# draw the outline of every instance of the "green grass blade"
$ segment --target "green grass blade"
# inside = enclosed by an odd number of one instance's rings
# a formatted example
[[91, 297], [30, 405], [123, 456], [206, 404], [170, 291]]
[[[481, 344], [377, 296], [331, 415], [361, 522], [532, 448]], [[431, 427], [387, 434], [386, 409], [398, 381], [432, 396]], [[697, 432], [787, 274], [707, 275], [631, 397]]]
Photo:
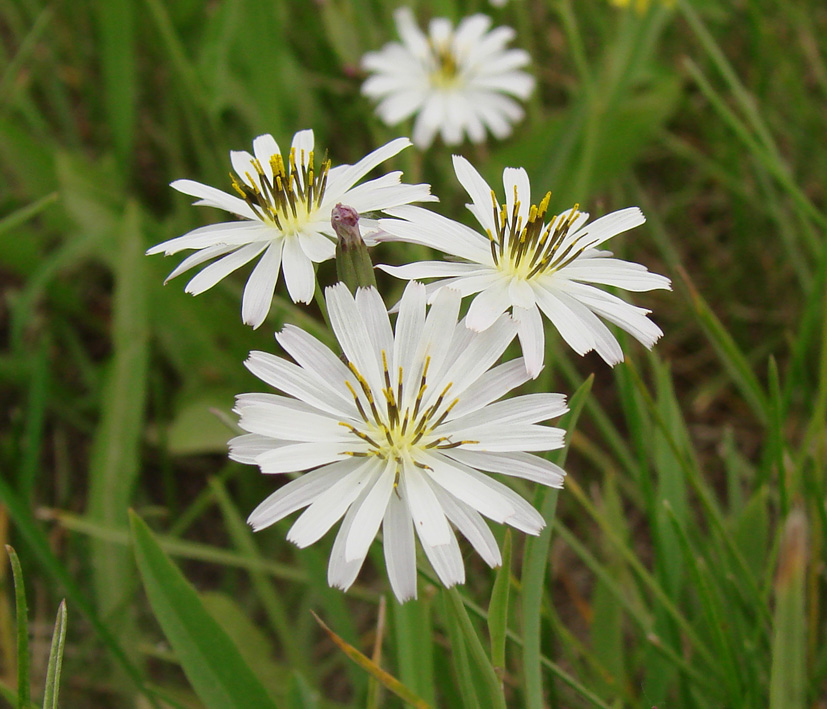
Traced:
[[[101, 420], [95, 436], [90, 467], [88, 516], [106, 526], [127, 527], [127, 513], [140, 464], [140, 446], [143, 427], [149, 349], [144, 271], [144, 248], [137, 205], [133, 203], [126, 208], [120, 236], [121, 246], [115, 273], [116, 282], [112, 331], [113, 357], [104, 385]], [[127, 639], [127, 648], [134, 644], [128, 639], [135, 634], [132, 614], [122, 612], [124, 604], [136, 588], [134, 566], [127, 550], [100, 540], [94, 540], [92, 553], [94, 581], [100, 611], [104, 618], [113, 617], [119, 636]]]
[[449, 638], [451, 663], [454, 668], [459, 692], [464, 709], [480, 709], [482, 705], [478, 692], [478, 681], [472, 670], [468, 649], [461, 630], [459, 619], [450, 607], [447, 595], [443, 592], [442, 596], [444, 616]]
[[36, 216], [57, 201], [59, 196], [57, 192], [52, 192], [30, 204], [17, 210], [0, 220], [0, 235], [12, 230], [23, 224]]
[[769, 709], [803, 709], [806, 705], [806, 678], [807, 668], [806, 647], [807, 639], [805, 605], [805, 579], [807, 563], [807, 520], [802, 511], [796, 509], [791, 512], [785, 523], [775, 584], [775, 608]]
[[102, 67], [103, 89], [103, 99], [108, 117], [108, 121], [119, 162], [126, 170], [132, 163], [132, 152], [135, 129], [135, 100], [137, 89], [137, 79], [135, 63], [134, 20], [134, 4], [138, 0], [109, 0], [94, 5], [99, 35], [99, 56]]
[[59, 607], [50, 649], [48, 662], [43, 705], [43, 709], [58, 709], [58, 700], [65, 640], [67, 624], [67, 618], [66, 601], [62, 600]]
[[101, 640], [107, 647], [112, 656], [123, 668], [138, 688], [157, 709], [158, 704], [144, 683], [141, 673], [125, 654], [120, 644], [106, 625], [102, 623], [92, 604], [52, 551], [44, 531], [18, 495], [7, 482], [4, 477], [0, 475], [0, 501], [6, 508], [19, 533], [52, 580], [64, 588], [71, 603], [84, 613]]
[[447, 606], [453, 613], [469, 651], [472, 659], [485, 683], [483, 691], [487, 700], [484, 704], [500, 709], [506, 709], [505, 699], [500, 680], [490, 659], [486, 653], [482, 643], [473, 625], [457, 588], [451, 587], [445, 591], [447, 599]]
[[164, 552], [148, 527], [136, 514], [130, 512], [130, 519], [135, 556], [153, 612], [175, 652], [184, 672], [198, 696], [211, 709], [246, 709], [253, 707], [264, 709], [276, 706], [273, 700], [241, 657], [233, 642], [205, 608], [198, 594]]
[[502, 564], [498, 570], [492, 591], [488, 609], [488, 627], [491, 644], [491, 660], [495, 669], [502, 679], [506, 666], [506, 658], [505, 649], [509, 610], [509, 591], [511, 583], [511, 561], [512, 537], [510, 529], [506, 529], [502, 552]]
[[401, 681], [430, 704], [435, 704], [434, 656], [432, 608], [430, 599], [425, 597], [402, 604], [392, 603], [392, 610], [397, 662]]
[[[545, 578], [552, 528], [558, 495], [558, 491], [540, 487], [534, 501], [546, 521], [546, 526], [537, 538], [526, 538], [522, 575], [522, 596], [521, 600], [523, 624], [523, 668], [527, 709], [541, 709], [544, 705], [541, 660], [541, 613], [543, 597], [545, 590]], [[566, 446], [558, 453], [556, 462], [562, 465], [572, 438], [572, 433], [592, 386], [594, 376], [590, 376], [577, 390], [569, 402], [569, 411], [561, 420], [559, 425], [567, 431]]]
[[27, 709], [30, 703], [30, 682], [29, 669], [30, 663], [28, 637], [28, 612], [25, 589], [25, 584], [19, 559], [14, 549], [6, 544], [6, 550], [10, 559], [14, 583], [17, 633], [17, 706], [21, 709]]

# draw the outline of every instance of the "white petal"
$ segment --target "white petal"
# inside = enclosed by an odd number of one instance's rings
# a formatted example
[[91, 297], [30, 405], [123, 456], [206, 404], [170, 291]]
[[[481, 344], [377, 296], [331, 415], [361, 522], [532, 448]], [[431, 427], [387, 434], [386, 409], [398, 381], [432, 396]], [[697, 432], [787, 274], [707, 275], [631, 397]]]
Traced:
[[407, 503], [418, 535], [424, 544], [436, 546], [449, 544], [453, 536], [446, 518], [431, 487], [417, 468], [412, 464], [406, 464], [400, 478], [400, 485]]
[[303, 369], [305, 373], [325, 389], [330, 388], [342, 397], [343, 408], [350, 411], [356, 416], [356, 409], [350, 406], [353, 402], [352, 397], [344, 382], [351, 375], [350, 371], [336, 355], [326, 346], [307, 332], [293, 325], [285, 325], [281, 332], [276, 334], [276, 339], [281, 346]]
[[356, 522], [356, 513], [361, 503], [369, 491], [365, 489], [347, 511], [337, 534], [331, 551], [328, 569], [328, 584], [332, 587], [339, 588], [344, 591], [348, 590], [355, 581], [364, 562], [367, 550], [362, 556], [349, 561], [345, 557], [345, 547], [346, 541], [351, 533]]
[[517, 424], [521, 423], [532, 424], [558, 417], [568, 411], [566, 404], [566, 398], [563, 394], [553, 393], [536, 393], [511, 398], [490, 404], [484, 408], [467, 415], [456, 418], [440, 427], [440, 433], [452, 432], [464, 428], [470, 428], [475, 426]]
[[284, 485], [258, 505], [248, 518], [247, 522], [257, 531], [270, 526], [292, 513], [309, 505], [321, 494], [342, 478], [364, 463], [360, 459], [350, 458], [350, 459], [328, 465], [304, 474]]
[[473, 451], [462, 448], [457, 448], [444, 451], [445, 455], [472, 468], [521, 478], [556, 488], [562, 488], [565, 472], [562, 468], [551, 462], [538, 456], [523, 452], [496, 453], [485, 451]]
[[512, 168], [506, 167], [503, 172], [503, 183], [505, 194], [508, 218], [512, 218], [515, 204], [519, 203], [517, 214], [522, 224], [525, 225], [527, 221], [531, 203], [530, 184], [528, 175], [524, 168]]
[[257, 171], [253, 163], [254, 158], [248, 151], [231, 151], [230, 154], [231, 163], [234, 171], [241, 179], [249, 185], [260, 188], [260, 182]]
[[350, 416], [354, 410], [352, 398], [345, 399], [331, 386], [319, 381], [318, 376], [313, 376], [299, 366], [268, 353], [252, 350], [244, 365], [256, 376], [271, 386], [299, 399], [334, 416]]
[[170, 187], [184, 194], [198, 198], [194, 204], [200, 206], [210, 206], [230, 212], [249, 219], [257, 219], [256, 215], [247, 203], [242, 199], [224, 192], [216, 188], [190, 180], [182, 179], [171, 182]]
[[353, 527], [347, 537], [344, 552], [345, 562], [363, 559], [366, 555], [369, 547], [374, 538], [385, 515], [389, 500], [394, 489], [395, 472], [397, 465], [395, 461], [391, 460], [380, 474], [378, 479], [369, 492], [354, 511]]
[[367, 489], [372, 486], [377, 474], [376, 460], [365, 463], [341, 479], [316, 498], [312, 504], [296, 521], [288, 532], [287, 539], [301, 548], [305, 548], [319, 539], [342, 517], [353, 502]]
[[267, 451], [282, 444], [268, 437], [255, 434], [245, 434], [233, 438], [228, 441], [229, 452], [228, 455], [230, 459], [244, 464], [255, 465], [258, 456]]
[[478, 294], [471, 303], [466, 318], [466, 326], [475, 331], [479, 332], [487, 329], [512, 305], [508, 295], [508, 282], [501, 278], [491, 286]]
[[519, 358], [497, 366], [481, 375], [461, 396], [458, 403], [451, 411], [446, 420], [450, 421], [480, 409], [504, 395], [529, 379], [523, 359]]
[[151, 255], [163, 252], [167, 255], [173, 254], [185, 249], [201, 249], [218, 245], [223, 246], [230, 245], [237, 246], [270, 240], [280, 236], [280, 232], [272, 227], [264, 225], [258, 221], [246, 221], [225, 222], [197, 228], [181, 236], [161, 243], [147, 250], [146, 254]]
[[474, 274], [481, 273], [478, 265], [474, 263], [451, 262], [445, 261], [424, 261], [395, 266], [391, 265], [377, 264], [377, 268], [398, 278], [409, 280], [419, 280], [427, 278], [435, 278]]
[[341, 346], [345, 356], [358, 370], [374, 392], [380, 392], [384, 386], [381, 374], [381, 366], [376, 356], [376, 349], [369, 337], [369, 331], [356, 305], [354, 298], [343, 283], [339, 283], [325, 289], [330, 324]]
[[467, 206], [482, 226], [484, 231], [489, 231], [493, 234], [497, 232], [493, 216], [493, 211], [495, 203], [491, 188], [469, 161], [462, 156], [453, 155], [453, 164], [457, 178], [471, 198], [473, 203]]
[[466, 538], [489, 566], [494, 567], [501, 565], [502, 559], [496, 540], [488, 526], [479, 514], [471, 507], [440, 488], [435, 488], [435, 492], [447, 516], [450, 520]]
[[290, 236], [285, 238], [283, 254], [283, 270], [287, 289], [294, 303], [311, 303], [315, 288], [315, 275], [312, 263], [302, 250], [297, 236]]
[[264, 321], [270, 309], [281, 264], [281, 252], [283, 241], [279, 240], [270, 244], [249, 278], [244, 290], [242, 304], [242, 319], [245, 324], [258, 328]]
[[279, 146], [271, 134], [264, 134], [256, 138], [253, 142], [253, 151], [255, 156], [268, 178], [272, 183], [273, 177], [273, 172], [271, 162], [271, 158], [276, 155], [281, 153]]
[[377, 361], [382, 361], [383, 350], [390, 366], [394, 345], [394, 338], [386, 307], [375, 287], [359, 288], [356, 293], [355, 298], [356, 307], [361, 314], [370, 334], [369, 339], [376, 349]]
[[545, 346], [543, 326], [539, 308], [535, 306], [528, 309], [514, 307], [512, 312], [514, 319], [517, 323], [518, 329], [518, 336], [525, 361], [526, 368], [529, 376], [536, 379], [543, 367]]
[[347, 449], [346, 445], [340, 442], [321, 442], [316, 441], [291, 444], [274, 449], [258, 456], [257, 462], [263, 474], [276, 474], [301, 471], [339, 461], [351, 457], [342, 451]]
[[647, 268], [640, 264], [612, 258], [588, 258], [584, 255], [577, 259], [569, 265], [558, 271], [558, 275], [572, 280], [618, 287], [630, 291], [640, 292], [658, 289], [671, 289], [671, 280], [661, 275], [649, 272]]
[[[485, 516], [497, 522], [501, 523], [515, 514], [516, 510], [507, 498], [494, 486], [482, 483], [478, 479], [464, 471], [456, 462], [437, 453], [419, 456], [420, 462], [429, 466], [430, 470], [425, 471], [429, 478], [455, 497], [459, 498]], [[501, 483], [495, 483], [500, 488], [505, 488]]]
[[335, 255], [335, 243], [328, 237], [316, 232], [305, 230], [298, 235], [298, 242], [302, 251], [311, 262], [320, 263], [332, 259]]
[[[303, 411], [300, 407], [284, 405], [294, 400], [284, 398], [283, 402], [276, 403], [248, 404], [241, 406], [237, 405], [236, 409], [241, 415], [239, 425], [243, 430], [283, 441], [329, 443], [334, 441], [347, 442], [353, 435], [334, 418], [317, 412]], [[339, 447], [346, 448], [346, 444]]]
[[449, 530], [449, 540], [443, 545], [432, 545], [421, 535], [421, 529], [417, 528], [423, 549], [428, 559], [444, 586], [448, 587], [465, 582], [465, 571], [459, 546], [453, 531]]
[[425, 321], [426, 300], [424, 286], [412, 280], [406, 287], [399, 305], [398, 315], [395, 328], [395, 344], [392, 363], [392, 371], [395, 379], [401, 369], [404, 379], [404, 384], [406, 391], [413, 386], [413, 382], [420, 379], [424, 362], [421, 357], [417, 357], [420, 350], [420, 343]]
[[417, 587], [415, 541], [411, 517], [405, 502], [396, 495], [391, 495], [383, 524], [383, 537], [384, 553], [388, 575], [394, 594], [401, 603], [417, 596]]
[[378, 165], [412, 144], [408, 138], [397, 138], [370, 153], [359, 161], [342, 172], [340, 176], [337, 176], [336, 187], [344, 192], [354, 185]]
[[211, 288], [222, 279], [260, 254], [266, 247], [267, 243], [255, 243], [244, 246], [204, 268], [188, 282], [185, 291], [193, 295], [197, 295]]
[[485, 427], [478, 427], [456, 431], [455, 436], [470, 441], [462, 445], [469, 450], [500, 452], [527, 451], [541, 451], [552, 450], [563, 447], [564, 441], [564, 431], [558, 428], [536, 425], [502, 426], [493, 425]]
[[192, 254], [183, 260], [167, 277], [164, 282], [165, 284], [178, 275], [215, 258], [222, 256], [236, 249], [236, 246], [231, 246], [219, 244], [214, 246], [204, 248]]

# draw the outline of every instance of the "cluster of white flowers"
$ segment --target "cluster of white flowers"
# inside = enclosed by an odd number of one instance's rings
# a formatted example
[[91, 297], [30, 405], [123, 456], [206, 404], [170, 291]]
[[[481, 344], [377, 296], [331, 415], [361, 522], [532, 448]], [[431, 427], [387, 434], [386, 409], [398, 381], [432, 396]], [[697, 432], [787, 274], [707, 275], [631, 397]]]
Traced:
[[[254, 139], [252, 152], [231, 152], [233, 195], [187, 179], [174, 182], [172, 187], [241, 219], [203, 227], [149, 249], [148, 253], [191, 251], [169, 278], [211, 261], [187, 283], [186, 291], [198, 295], [253, 259], [259, 259], [243, 292], [242, 320], [255, 328], [266, 322], [280, 271], [293, 302], [310, 303], [317, 286], [314, 265], [334, 257], [337, 240], [330, 216], [337, 204], [385, 216], [357, 222], [368, 245], [391, 241], [421, 244], [447, 254], [451, 259], [378, 267], [409, 282], [392, 323], [386, 304], [374, 286], [350, 290], [342, 282], [325, 289], [328, 320], [342, 352], [335, 352], [299, 328], [287, 324], [275, 338], [292, 360], [253, 351], [245, 364], [252, 373], [281, 393], [240, 394], [235, 407], [245, 434], [230, 441], [230, 457], [269, 474], [303, 473], [280, 487], [251, 513], [249, 523], [258, 531], [303, 508], [287, 537], [301, 548], [316, 542], [341, 520], [329, 563], [329, 583], [346, 590], [354, 581], [380, 528], [391, 587], [400, 602], [417, 596], [416, 539], [444, 585], [464, 582], [464, 565], [454, 530], [459, 530], [491, 567], [501, 562], [498, 546], [483, 516], [535, 535], [546, 525], [540, 513], [491, 473], [562, 487], [565, 471], [537, 454], [562, 447], [564, 431], [541, 424], [566, 412], [565, 396], [551, 392], [501, 398], [542, 371], [546, 346], [541, 312], [579, 355], [594, 350], [611, 366], [623, 360], [620, 345], [603, 320], [621, 327], [649, 348], [662, 334], [647, 313], [595, 285], [642, 291], [671, 287], [668, 279], [599, 248], [605, 241], [645, 222], [638, 207], [623, 209], [590, 222], [577, 208], [548, 216], [549, 193], [533, 204], [525, 169], [504, 168], [502, 201], [465, 157], [454, 156], [454, 168], [481, 232], [414, 204], [435, 200], [428, 185], [402, 184], [399, 171], [364, 181], [369, 172], [411, 144], [405, 137], [394, 140], [350, 166], [317, 160], [313, 131], [297, 132], [286, 154], [269, 134]], [[501, 138], [522, 110], [507, 94], [525, 98], [532, 89], [532, 78], [517, 69], [529, 62], [526, 53], [503, 48], [514, 34], [506, 27], [489, 32], [490, 20], [480, 14], [461, 21], [454, 32], [448, 20], [434, 19], [427, 37], [416, 26], [410, 11], [400, 10], [395, 17], [403, 42], [366, 55], [363, 66], [378, 73], [365, 82], [364, 93], [381, 99], [379, 115], [391, 124], [418, 112], [413, 143], [426, 147], [439, 129], [446, 143], [483, 140], [486, 128]], [[502, 363], [499, 359], [516, 336], [524, 356]], [[475, 295], [464, 318], [459, 318], [462, 298]]]

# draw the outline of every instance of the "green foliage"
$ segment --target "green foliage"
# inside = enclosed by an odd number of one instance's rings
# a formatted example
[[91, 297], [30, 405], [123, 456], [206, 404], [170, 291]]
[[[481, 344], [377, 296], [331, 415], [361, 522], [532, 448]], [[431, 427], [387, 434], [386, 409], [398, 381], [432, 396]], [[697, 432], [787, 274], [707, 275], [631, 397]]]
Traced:
[[[377, 628], [379, 598], [389, 593], [378, 542], [359, 582], [346, 596], [326, 584], [328, 544], [299, 551], [284, 540], [290, 520], [254, 537], [243, 519], [280, 481], [226, 460], [225, 442], [234, 434], [232, 395], [261, 387], [241, 365], [250, 349], [278, 352], [272, 333], [288, 321], [331, 343], [318, 308], [293, 305], [280, 283], [271, 314], [256, 332], [239, 323], [245, 269], [196, 299], [178, 281], [162, 286], [174, 260], [143, 256], [146, 247], [221, 218], [166, 187], [179, 177], [227, 188], [228, 149], [247, 149], [255, 135], [271, 131], [282, 144], [298, 129], [312, 127], [335, 163], [350, 163], [411, 126], [383, 127], [360, 92], [360, 55], [393, 39], [392, 5], [371, 0], [329, 0], [319, 3], [254, 0], [58, 3], [2, 2], [0, 65], [0, 266], [0, 396], [6, 413], [0, 436], [0, 540], [14, 544], [12, 585], [0, 571], [0, 695], [13, 706], [62, 706], [279, 706], [305, 708], [403, 706], [391, 684], [429, 706], [622, 707], [805, 707], [821, 699], [827, 676], [825, 612], [827, 413], [827, 152], [822, 144], [827, 61], [820, 2], [723, 4], [685, 0], [635, 13], [599, 0], [512, 0], [503, 8], [456, 0], [413, 3], [418, 19], [483, 11], [518, 31], [513, 45], [529, 50], [538, 86], [512, 138], [402, 154], [389, 164], [411, 182], [431, 182], [442, 214], [461, 219], [466, 198], [450, 170], [450, 152], [465, 153], [494, 184], [505, 166], [525, 166], [538, 197], [552, 189], [552, 209], [578, 204], [595, 216], [638, 203], [648, 223], [609, 245], [617, 254], [672, 277], [675, 292], [634, 294], [666, 333], [651, 355], [629, 339], [626, 362], [611, 371], [595, 357], [578, 358], [548, 329], [545, 372], [525, 390], [571, 393], [565, 450], [566, 488], [558, 492], [508, 481], [543, 513], [549, 525], [537, 539], [495, 532], [504, 552], [504, 568], [492, 572], [469, 553], [467, 585], [445, 593], [423, 565], [417, 602], [388, 602], [388, 633]], [[66, 634], [66, 606], [60, 605], [51, 644], [31, 641], [63, 597], [83, 619]], [[431, 257], [424, 249], [386, 244], [373, 251], [375, 259], [395, 263]], [[377, 273], [390, 301], [400, 285]], [[323, 617], [342, 646], [318, 627], [311, 612]], [[335, 276], [329, 263], [319, 271], [324, 286]], [[21, 565], [34, 607], [27, 610]]]

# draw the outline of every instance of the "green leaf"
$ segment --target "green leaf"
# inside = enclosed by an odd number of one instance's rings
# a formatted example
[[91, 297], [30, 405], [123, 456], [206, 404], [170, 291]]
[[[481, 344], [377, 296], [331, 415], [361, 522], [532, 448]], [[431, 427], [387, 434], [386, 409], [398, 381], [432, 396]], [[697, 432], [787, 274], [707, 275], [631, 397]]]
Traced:
[[28, 641], [28, 613], [23, 575], [19, 559], [15, 551], [9, 544], [5, 546], [11, 563], [15, 593], [16, 620], [17, 632], [17, 704], [20, 709], [26, 709], [30, 702], [30, 688], [29, 667], [30, 663]]
[[65, 598], [59, 605], [49, 656], [43, 705], [43, 709], [57, 709], [63, 656], [67, 623], [67, 614]]
[[164, 552], [145, 523], [135, 513], [130, 513], [130, 519], [135, 556], [152, 609], [194, 690], [209, 709], [248, 709], [252, 707], [263, 709], [276, 706], [273, 700], [244, 661], [229, 636], [206, 610], [198, 594]]
[[511, 559], [512, 537], [510, 529], [506, 529], [505, 534], [502, 553], [502, 563], [497, 573], [488, 610], [488, 626], [491, 643], [491, 651], [492, 663], [501, 678], [505, 671], [506, 662], [505, 648], [509, 606], [509, 593], [511, 578]]
[[807, 636], [805, 607], [807, 558], [807, 521], [803, 511], [795, 509], [789, 515], [784, 526], [775, 585], [776, 604], [775, 608], [769, 709], [802, 709], [806, 706]]

